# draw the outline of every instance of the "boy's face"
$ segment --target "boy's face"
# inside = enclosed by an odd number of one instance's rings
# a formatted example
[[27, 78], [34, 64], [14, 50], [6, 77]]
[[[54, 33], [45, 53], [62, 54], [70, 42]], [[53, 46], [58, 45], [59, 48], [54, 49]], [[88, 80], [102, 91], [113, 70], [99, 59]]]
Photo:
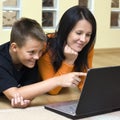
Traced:
[[43, 44], [44, 44], [41, 40], [41, 42], [33, 38], [29, 37], [28, 37], [25, 43], [22, 47], [18, 47], [16, 43], [16, 47], [14, 47], [14, 51], [13, 49], [14, 53], [15, 53], [13, 58], [14, 58], [16, 59], [12, 61], [15, 61], [15, 64], [22, 64], [27, 67], [29, 68], [33, 68], [36, 62], [36, 60], [37, 60], [41, 57], [43, 48]]

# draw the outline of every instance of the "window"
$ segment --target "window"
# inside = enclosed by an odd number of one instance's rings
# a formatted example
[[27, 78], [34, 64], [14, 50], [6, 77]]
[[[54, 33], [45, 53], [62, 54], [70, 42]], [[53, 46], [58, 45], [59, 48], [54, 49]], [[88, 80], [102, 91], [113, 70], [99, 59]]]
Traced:
[[59, 0], [42, 0], [42, 24], [43, 28], [55, 28], [56, 24], [57, 14], [57, 1]]
[[120, 28], [120, 0], [111, 0], [111, 20], [110, 18], [111, 22], [110, 20], [110, 26], [113, 28]]
[[3, 0], [3, 28], [11, 28], [14, 22], [19, 18], [20, 18], [20, 0]]
[[79, 4], [80, 6], [84, 6], [88, 7], [91, 11], [93, 11], [93, 7], [94, 9], [93, 4], [94, 0], [79, 0]]
[[79, 4], [80, 6], [84, 6], [88, 7], [88, 0], [79, 0]]

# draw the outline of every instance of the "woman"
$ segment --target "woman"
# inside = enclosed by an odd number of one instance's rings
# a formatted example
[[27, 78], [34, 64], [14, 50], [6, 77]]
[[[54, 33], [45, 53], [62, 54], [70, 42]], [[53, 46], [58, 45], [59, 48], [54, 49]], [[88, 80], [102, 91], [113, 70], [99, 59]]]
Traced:
[[[86, 7], [74, 6], [70, 8], [69, 8], [63, 15], [59, 23], [59, 26], [55, 34], [48, 34], [48, 39], [47, 43], [46, 48], [47, 49], [44, 55], [40, 58], [38, 63], [39, 67], [39, 71], [43, 80], [47, 80], [47, 79], [52, 77], [57, 76], [74, 71], [87, 72], [87, 68], [88, 69], [92, 67], [92, 63], [94, 48], [96, 33], [96, 21], [93, 15]], [[61, 91], [62, 87], [58, 87], [48, 92], [51, 94], [57, 94]], [[84, 77], [82, 75], [81, 77], [81, 81], [79, 85], [78, 86], [80, 89], [81, 90], [83, 86], [84, 81]]]

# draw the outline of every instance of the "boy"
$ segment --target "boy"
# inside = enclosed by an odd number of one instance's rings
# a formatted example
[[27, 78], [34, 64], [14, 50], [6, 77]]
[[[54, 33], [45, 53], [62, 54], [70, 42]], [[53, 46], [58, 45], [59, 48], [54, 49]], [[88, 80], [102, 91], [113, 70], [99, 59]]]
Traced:
[[12, 107], [17, 107], [22, 108], [27, 107], [30, 103], [32, 99], [39, 95], [47, 92], [58, 86], [67, 87], [76, 86], [79, 84], [80, 80], [79, 75], [83, 74], [84, 75], [83, 73], [76, 73], [76, 72], [52, 78], [49, 80], [41, 82], [39, 82], [39, 78], [37, 66], [37, 61], [40, 57], [42, 54], [43, 45], [46, 39], [45, 33], [43, 31], [41, 27], [37, 22], [37, 21], [27, 18], [22, 18], [14, 23], [14, 24], [11, 31], [10, 42], [8, 42], [0, 46], [0, 93], [4, 94], [11, 102]]

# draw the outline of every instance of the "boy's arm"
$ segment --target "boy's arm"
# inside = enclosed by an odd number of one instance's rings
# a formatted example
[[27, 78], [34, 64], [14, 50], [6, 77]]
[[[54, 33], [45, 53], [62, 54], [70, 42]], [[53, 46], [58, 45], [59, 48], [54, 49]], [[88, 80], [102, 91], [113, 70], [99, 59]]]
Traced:
[[58, 77], [50, 78], [49, 80], [40, 82], [25, 86], [19, 88], [13, 87], [10, 88], [4, 91], [3, 92], [8, 99], [11, 100], [12, 100], [13, 97], [14, 99], [15, 94], [19, 93], [23, 98], [25, 100], [31, 100], [39, 95], [43, 94], [58, 86], [65, 87], [73, 87], [78, 85], [80, 81], [79, 75], [80, 76], [86, 76], [86, 73], [72, 72], [74, 73], [70, 73], [62, 75]]

